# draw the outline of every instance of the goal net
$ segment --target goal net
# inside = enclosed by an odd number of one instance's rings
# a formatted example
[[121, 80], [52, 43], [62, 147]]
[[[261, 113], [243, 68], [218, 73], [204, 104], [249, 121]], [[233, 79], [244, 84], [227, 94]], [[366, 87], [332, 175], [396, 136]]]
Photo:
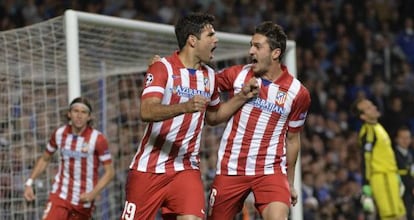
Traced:
[[[64, 15], [46, 21], [22, 28], [0, 32], [0, 197], [0, 219], [39, 219], [42, 215], [51, 187], [51, 183], [56, 172], [59, 158], [56, 153], [46, 171], [34, 182], [36, 201], [27, 204], [23, 198], [24, 182], [28, 177], [36, 161], [43, 152], [52, 131], [66, 122], [66, 113], [69, 101], [80, 94], [90, 99], [92, 104], [95, 127], [105, 133], [108, 138], [117, 175], [96, 201], [97, 209], [94, 213], [95, 219], [119, 219], [124, 203], [124, 188], [128, 167], [143, 131], [144, 125], [139, 119], [139, 95], [142, 88], [143, 77], [151, 57], [156, 54], [165, 56], [177, 49], [173, 26], [86, 13], [69, 10]], [[248, 55], [250, 36], [218, 32], [219, 45], [214, 58], [216, 66], [220, 68], [237, 63], [245, 62]], [[295, 43], [290, 41], [285, 59], [290, 71], [296, 75]], [[206, 134], [215, 134], [214, 139], [220, 138], [218, 128], [206, 127]], [[207, 163], [202, 166], [207, 172], [210, 167]], [[207, 137], [202, 145], [210, 143]], [[212, 152], [203, 152], [207, 155]]]

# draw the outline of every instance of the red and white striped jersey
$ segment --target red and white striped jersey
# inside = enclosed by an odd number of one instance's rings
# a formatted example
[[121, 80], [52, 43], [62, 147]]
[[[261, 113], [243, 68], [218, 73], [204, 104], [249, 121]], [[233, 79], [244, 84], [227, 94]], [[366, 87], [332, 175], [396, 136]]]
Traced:
[[[286, 67], [282, 66], [283, 73], [274, 83], [262, 78], [258, 78], [260, 89], [258, 97], [253, 99], [248, 102], [233, 115], [228, 122], [221, 140], [218, 155], [217, 169], [216, 173], [223, 175], [263, 175], [278, 173], [286, 173], [287, 164], [285, 139], [287, 132], [299, 132], [304, 124], [307, 113], [310, 103], [310, 96], [308, 91], [299, 81], [289, 74]], [[219, 91], [224, 92], [228, 92], [230, 97], [241, 91], [243, 84], [249, 81], [254, 75], [250, 64], [230, 67], [222, 71], [217, 74], [217, 82]]]
[[[137, 152], [130, 166], [130, 169], [146, 172], [157, 173], [172, 173], [179, 171], [190, 169], [199, 169], [199, 152], [201, 137], [201, 132], [204, 125], [205, 112], [197, 112], [183, 114], [163, 121], [148, 123], [141, 141], [138, 147]], [[215, 74], [214, 70], [207, 66], [202, 65], [200, 69], [186, 69], [180, 60], [177, 52], [167, 58], [163, 58], [161, 62], [157, 62], [150, 66], [146, 75], [146, 84], [143, 91], [142, 99], [150, 97], [158, 97], [162, 100], [161, 103], [167, 105], [172, 105], [189, 101], [195, 95], [201, 95], [210, 99], [209, 108], [219, 108], [220, 99], [215, 84]]]
[[88, 126], [81, 135], [76, 135], [72, 133], [72, 129], [70, 125], [65, 125], [55, 130], [51, 137], [46, 149], [46, 150], [50, 155], [59, 150], [60, 154], [60, 161], [58, 171], [54, 179], [51, 193], [56, 195], [74, 205], [83, 205], [82, 207], [87, 208], [91, 208], [91, 203], [80, 203], [79, 199], [81, 194], [83, 193], [92, 191], [99, 178], [98, 168], [100, 164], [108, 164], [112, 163], [112, 158], [108, 148], [108, 142], [101, 132]]

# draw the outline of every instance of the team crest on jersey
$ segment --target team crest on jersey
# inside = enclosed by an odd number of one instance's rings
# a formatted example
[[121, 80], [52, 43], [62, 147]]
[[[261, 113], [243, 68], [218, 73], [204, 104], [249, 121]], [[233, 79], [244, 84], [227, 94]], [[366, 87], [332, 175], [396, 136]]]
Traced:
[[276, 103], [279, 105], [283, 105], [285, 102], [287, 98], [287, 96], [286, 92], [278, 91], [276, 95]]
[[83, 145], [81, 149], [81, 152], [84, 153], [88, 152], [89, 150], [89, 145], [86, 141], [84, 144], [83, 142]]
[[146, 77], [146, 81], [145, 85], [146, 87], [152, 84], [153, 80], [153, 75], [151, 73], [147, 73]]

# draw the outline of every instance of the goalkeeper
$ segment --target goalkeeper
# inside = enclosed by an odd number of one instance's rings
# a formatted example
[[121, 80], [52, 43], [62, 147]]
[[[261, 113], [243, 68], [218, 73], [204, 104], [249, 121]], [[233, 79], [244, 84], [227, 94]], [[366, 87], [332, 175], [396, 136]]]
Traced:
[[380, 114], [375, 105], [369, 100], [364, 97], [355, 101], [352, 108], [353, 112], [364, 122], [359, 132], [359, 143], [363, 156], [363, 179], [364, 179], [362, 204], [365, 212], [372, 213], [374, 209], [371, 198], [373, 198], [378, 214], [381, 220], [404, 220], [406, 211], [402, 200], [400, 196], [400, 187], [401, 182], [398, 174], [398, 170], [392, 144], [389, 136], [383, 127], [378, 121]]

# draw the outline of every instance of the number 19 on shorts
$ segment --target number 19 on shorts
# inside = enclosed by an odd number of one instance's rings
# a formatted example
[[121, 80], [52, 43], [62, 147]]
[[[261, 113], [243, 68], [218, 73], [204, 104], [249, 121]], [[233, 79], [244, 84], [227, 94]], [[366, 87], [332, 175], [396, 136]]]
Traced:
[[134, 220], [134, 217], [136, 209], [136, 205], [133, 203], [131, 203], [127, 201], [125, 203], [124, 209], [122, 214], [121, 219], [126, 220]]

